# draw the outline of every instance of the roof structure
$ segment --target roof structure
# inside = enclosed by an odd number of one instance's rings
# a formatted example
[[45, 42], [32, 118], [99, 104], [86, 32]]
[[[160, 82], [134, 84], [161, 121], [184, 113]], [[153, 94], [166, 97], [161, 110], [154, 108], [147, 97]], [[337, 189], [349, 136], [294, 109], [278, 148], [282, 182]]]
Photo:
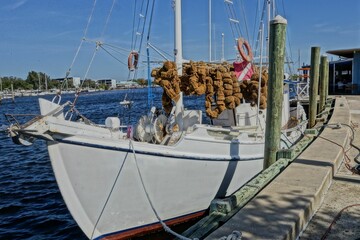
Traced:
[[327, 53], [335, 55], [342, 57], [348, 58], [352, 58], [354, 57], [354, 53], [356, 52], [360, 52], [360, 48], [354, 48], [352, 49], [335, 50], [333, 50], [327, 51]]

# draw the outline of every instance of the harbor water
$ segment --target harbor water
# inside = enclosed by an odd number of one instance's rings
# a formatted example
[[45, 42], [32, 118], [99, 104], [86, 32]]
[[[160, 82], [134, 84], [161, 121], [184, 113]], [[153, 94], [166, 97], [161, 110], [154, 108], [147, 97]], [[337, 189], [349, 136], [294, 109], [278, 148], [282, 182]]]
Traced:
[[[59, 191], [50, 163], [45, 141], [36, 140], [32, 146], [25, 146], [15, 145], [5, 132], [1, 131], [0, 136], [0, 233], [0, 239], [87, 239], [69, 213]], [[118, 116], [123, 124], [135, 124], [138, 118], [148, 112], [148, 98], [147, 89], [133, 89], [127, 90], [105, 91], [80, 95], [76, 107], [85, 117], [98, 124], [104, 124], [106, 117], [111, 116]], [[38, 97], [21, 97], [15, 99], [15, 103], [4, 100], [0, 106], [0, 128], [4, 130], [8, 124], [4, 115], [5, 113], [20, 114], [39, 114]], [[200, 97], [185, 97], [185, 107], [192, 109], [196, 107], [202, 109], [204, 114], [204, 96]], [[161, 107], [162, 88], [153, 88], [154, 106]], [[124, 98], [127, 93], [127, 100], [135, 101], [130, 109], [126, 109], [119, 104]], [[62, 95], [62, 102], [74, 100], [74, 94]], [[51, 100], [54, 96], [41, 96], [45, 98]]]

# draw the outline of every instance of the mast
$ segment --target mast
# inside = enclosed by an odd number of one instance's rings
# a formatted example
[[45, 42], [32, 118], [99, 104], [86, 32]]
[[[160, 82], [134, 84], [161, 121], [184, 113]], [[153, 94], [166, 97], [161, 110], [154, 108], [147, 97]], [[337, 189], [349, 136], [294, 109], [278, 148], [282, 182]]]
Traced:
[[266, 0], [267, 2], [267, 30], [266, 47], [267, 49], [266, 50], [267, 62], [269, 62], [269, 46], [270, 32], [270, 28], [271, 12], [271, 0]]
[[212, 34], [211, 23], [212, 25], [211, 21], [212, 23], [211, 7], [211, 0], [209, 0], [209, 62], [213, 61], [212, 60], [212, 43], [211, 39], [212, 41], [211, 36]]
[[174, 15], [175, 21], [175, 34], [174, 38], [175, 42], [174, 44], [175, 46], [174, 50], [175, 62], [177, 66], [178, 74], [180, 77], [182, 74], [182, 65], [183, 61], [182, 54], [182, 36], [181, 9], [181, 0], [174, 0], [174, 7], [175, 17]]
[[222, 49], [221, 62], [224, 62], [225, 61], [224, 52], [224, 33], [221, 34], [222, 40]]
[[48, 90], [47, 77], [45, 73], [44, 74], [45, 87], [45, 91], [48, 92]]
[[[175, 23], [175, 36], [174, 38], [175, 42], [175, 46], [174, 50], [175, 60], [177, 67], [178, 76], [182, 76], [182, 65], [183, 61], [182, 56], [182, 35], [181, 26], [182, 28], [181, 19], [181, 0], [174, 0], [175, 16], [174, 15]], [[176, 103], [175, 112], [175, 121], [179, 128], [179, 132], [183, 130], [183, 109], [184, 111], [183, 102], [183, 96], [181, 91], [179, 95], [180, 97]]]

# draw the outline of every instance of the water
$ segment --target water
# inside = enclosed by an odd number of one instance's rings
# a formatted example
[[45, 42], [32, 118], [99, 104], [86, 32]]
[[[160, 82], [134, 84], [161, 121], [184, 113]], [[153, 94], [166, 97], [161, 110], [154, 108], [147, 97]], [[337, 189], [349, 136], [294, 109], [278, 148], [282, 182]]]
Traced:
[[[32, 146], [28, 147], [13, 144], [12, 140], [4, 133], [0, 133], [0, 239], [87, 239], [71, 216], [64, 203], [53, 174], [45, 142], [37, 139]], [[147, 113], [147, 89], [108, 91], [80, 95], [77, 104], [77, 109], [85, 116], [96, 123], [103, 124], [107, 116], [119, 116], [123, 124], [134, 124], [139, 117]], [[9, 124], [4, 117], [4, 113], [22, 114], [26, 113], [39, 114], [38, 97], [23, 97], [15, 99], [15, 103], [4, 101], [0, 107], [0, 130]], [[203, 102], [204, 97], [186, 97], [184, 101], [189, 110], [199, 107], [204, 111]], [[158, 88], [153, 90], [154, 96], [154, 105], [160, 108], [162, 90]], [[118, 103], [124, 99], [126, 92], [129, 100], [135, 101], [131, 109], [125, 109]], [[74, 95], [70, 94], [62, 96], [62, 103], [68, 100], [73, 101]], [[44, 96], [44, 98], [51, 100], [53, 96]]]

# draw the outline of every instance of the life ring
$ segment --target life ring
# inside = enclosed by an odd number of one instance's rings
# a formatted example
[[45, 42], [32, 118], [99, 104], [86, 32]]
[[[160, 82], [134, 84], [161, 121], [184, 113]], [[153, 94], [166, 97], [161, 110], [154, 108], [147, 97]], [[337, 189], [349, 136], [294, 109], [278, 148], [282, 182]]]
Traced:
[[136, 69], [137, 69], [138, 60], [139, 56], [138, 52], [134, 51], [131, 51], [128, 57], [128, 68], [131, 72], [132, 71]]
[[[250, 46], [248, 42], [243, 38], [238, 38], [237, 45], [238, 50], [243, 60], [248, 61], [246, 62], [251, 62], [253, 59], [253, 54]], [[247, 55], [245, 52], [243, 46], [246, 48], [247, 52]]]

